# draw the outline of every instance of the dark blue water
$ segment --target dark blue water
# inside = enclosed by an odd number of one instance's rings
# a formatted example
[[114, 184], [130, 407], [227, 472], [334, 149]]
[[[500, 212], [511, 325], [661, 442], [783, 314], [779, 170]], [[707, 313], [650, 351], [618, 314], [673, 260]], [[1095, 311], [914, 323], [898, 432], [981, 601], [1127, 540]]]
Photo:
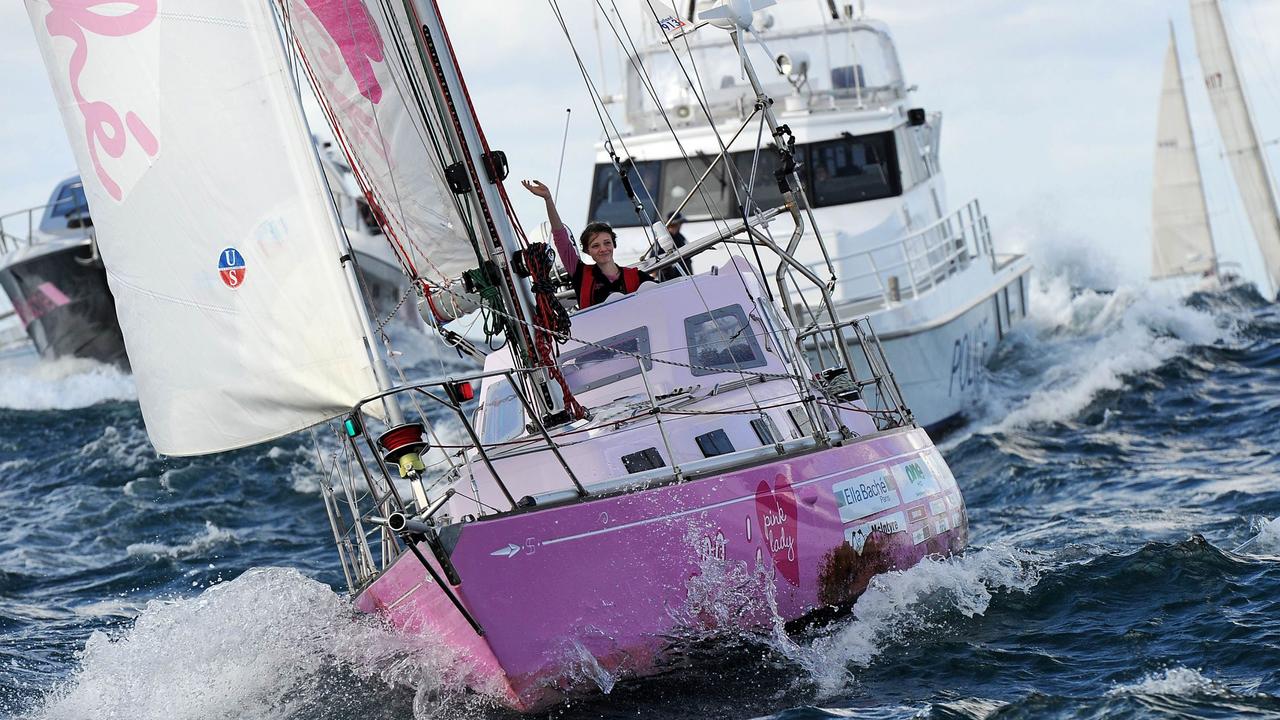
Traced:
[[[1059, 279], [1041, 285], [1031, 321], [1001, 347], [974, 422], [944, 442], [944, 452], [964, 490], [971, 517], [972, 548], [966, 555], [881, 578], [847, 617], [797, 636], [732, 635], [691, 645], [667, 675], [646, 680], [595, 678], [611, 690], [552, 710], [556, 718], [1053, 718], [1280, 717], [1280, 337], [1280, 311], [1247, 292], [1197, 296], [1187, 303], [1146, 288], [1121, 288], [1114, 293], [1073, 292]], [[353, 612], [345, 597], [316, 478], [328, 437], [306, 433], [246, 451], [210, 458], [160, 459], [147, 442], [129, 379], [99, 366], [17, 363], [0, 373], [0, 715], [39, 718], [497, 718], [509, 715], [462, 691], [429, 638], [404, 638]]]

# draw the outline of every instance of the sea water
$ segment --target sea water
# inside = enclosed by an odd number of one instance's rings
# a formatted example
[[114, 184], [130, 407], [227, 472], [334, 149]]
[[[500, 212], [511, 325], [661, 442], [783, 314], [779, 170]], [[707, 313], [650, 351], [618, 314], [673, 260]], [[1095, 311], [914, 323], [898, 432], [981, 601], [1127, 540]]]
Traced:
[[[1001, 345], [970, 423], [941, 444], [968, 502], [972, 548], [960, 558], [926, 560], [912, 569], [878, 577], [846, 617], [790, 635], [766, 621], [753, 633], [725, 633], [693, 623], [667, 674], [643, 680], [611, 677], [586, 657], [565, 670], [595, 692], [549, 711], [556, 718], [1049, 718], [1280, 717], [1280, 331], [1280, 312], [1247, 289], [1182, 299], [1143, 285], [1122, 285], [1110, 293], [1076, 289], [1064, 276], [1034, 282], [1031, 318]], [[0, 377], [0, 715], [29, 718], [502, 718], [511, 714], [462, 689], [450, 655], [429, 638], [404, 636], [352, 610], [319, 497], [317, 446], [330, 441], [322, 431], [215, 458], [158, 458], [146, 440], [131, 378], [103, 365], [62, 362], [20, 364]], [[770, 594], [746, 569], [718, 567], [711, 551], [706, 574], [691, 586], [689, 607], [671, 609], [682, 618], [706, 618], [750, 600], [767, 620]]]

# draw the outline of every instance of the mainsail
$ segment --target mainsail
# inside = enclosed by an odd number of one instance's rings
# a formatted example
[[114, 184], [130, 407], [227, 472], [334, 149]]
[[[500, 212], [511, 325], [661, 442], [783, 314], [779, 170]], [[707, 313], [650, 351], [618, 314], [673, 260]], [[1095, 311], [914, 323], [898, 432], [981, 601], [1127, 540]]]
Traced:
[[1170, 25], [1170, 42], [1165, 61], [1158, 118], [1153, 181], [1152, 220], [1152, 278], [1162, 278], [1211, 272], [1217, 265], [1200, 172], [1179, 64], [1175, 38]]
[[83, 179], [149, 435], [161, 454], [188, 455], [223, 451], [272, 439], [338, 415], [377, 389], [362, 318], [340, 259], [344, 250], [270, 5], [260, 0], [136, 0], [130, 4], [88, 0], [27, 0], [27, 6]]
[[1229, 43], [1224, 20], [1218, 0], [1191, 0], [1191, 15], [1197, 41], [1198, 52], [1208, 93], [1224, 143], [1224, 150], [1228, 158], [1258, 245], [1262, 253], [1273, 295], [1280, 286], [1280, 219], [1277, 215], [1276, 198], [1263, 154], [1244, 94], [1239, 74]]
[[446, 141], [437, 116], [432, 113], [427, 80], [421, 76], [423, 63], [414, 61], [418, 49], [411, 44], [415, 33], [403, 3], [365, 3], [361, 0], [276, 0], [316, 93], [368, 199], [407, 270], [434, 285], [444, 285], [480, 262], [466, 233], [455, 198], [446, 181], [439, 146]]

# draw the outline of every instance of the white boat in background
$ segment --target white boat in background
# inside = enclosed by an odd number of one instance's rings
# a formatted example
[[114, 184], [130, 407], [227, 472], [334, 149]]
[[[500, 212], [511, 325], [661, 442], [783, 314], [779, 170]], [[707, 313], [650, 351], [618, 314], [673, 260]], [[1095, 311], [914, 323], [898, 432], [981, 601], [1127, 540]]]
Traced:
[[[1165, 60], [1159, 109], [1153, 180], [1152, 225], [1152, 279], [1175, 283], [1183, 290], [1206, 289], [1240, 281], [1236, 274], [1225, 271], [1215, 246], [1177, 52], [1176, 38], [1170, 25], [1170, 43]], [[1191, 16], [1205, 85], [1224, 145], [1224, 149], [1256, 242], [1264, 259], [1268, 298], [1274, 298], [1280, 285], [1280, 217], [1274, 188], [1227, 33], [1219, 0], [1191, 0]]]
[[[807, 226], [795, 244], [794, 253], [827, 281], [843, 318], [870, 316], [916, 419], [929, 429], [950, 423], [974, 404], [981, 369], [1005, 334], [1027, 314], [1029, 258], [995, 252], [986, 218], [977, 199], [949, 206], [940, 161], [941, 114], [914, 107], [890, 31], [884, 24], [846, 9], [814, 16], [815, 3], [783, 2], [754, 14], [757, 37], [744, 45], [760, 72], [784, 132], [774, 134], [775, 142], [793, 142], [798, 169], [807, 193]], [[648, 44], [629, 58], [625, 102], [625, 128], [618, 139], [599, 145], [588, 218], [619, 227], [619, 258], [631, 262], [651, 245], [644, 236], [650, 224], [679, 210], [688, 220], [683, 232], [691, 239], [720, 229], [715, 216], [741, 217], [743, 204], [764, 209], [782, 204], [773, 159], [760, 152], [760, 170], [751, 176], [757, 139], [762, 131], [755, 92], [742, 73], [738, 51], [728, 38], [705, 33], [687, 34], [669, 43], [651, 31]], [[785, 245], [795, 226], [782, 216], [768, 230]], [[641, 202], [633, 204], [618, 174], [624, 166]], [[814, 227], [825, 228], [834, 256], [825, 256]], [[733, 162], [711, 165], [726, 144]], [[750, 198], [734, 192], [754, 176]], [[688, 21], [672, 17], [669, 27], [683, 27]], [[680, 136], [673, 141], [668, 122]]]
[[[42, 358], [76, 357], [90, 359], [128, 369], [128, 359], [104, 265], [98, 255], [93, 220], [79, 175], [65, 179], [56, 185], [47, 204], [0, 215], [0, 284], [14, 308], [11, 313], [0, 313], [0, 323], [12, 317], [15, 327], [0, 327], [0, 349], [29, 342]], [[398, 312], [410, 292], [410, 284], [354, 180], [352, 170], [328, 142], [317, 141], [321, 165], [356, 260], [362, 292], [384, 326], [394, 315], [419, 327], [421, 322], [416, 312]]]

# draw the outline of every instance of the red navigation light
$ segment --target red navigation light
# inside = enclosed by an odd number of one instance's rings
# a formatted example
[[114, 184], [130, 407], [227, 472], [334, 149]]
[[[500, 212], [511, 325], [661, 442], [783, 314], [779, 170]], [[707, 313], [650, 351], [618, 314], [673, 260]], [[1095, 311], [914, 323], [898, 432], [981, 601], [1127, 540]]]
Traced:
[[448, 395], [455, 404], [460, 403], [474, 399], [474, 391], [472, 383], [463, 381], [465, 382], [455, 382], [446, 384], [445, 388]]

